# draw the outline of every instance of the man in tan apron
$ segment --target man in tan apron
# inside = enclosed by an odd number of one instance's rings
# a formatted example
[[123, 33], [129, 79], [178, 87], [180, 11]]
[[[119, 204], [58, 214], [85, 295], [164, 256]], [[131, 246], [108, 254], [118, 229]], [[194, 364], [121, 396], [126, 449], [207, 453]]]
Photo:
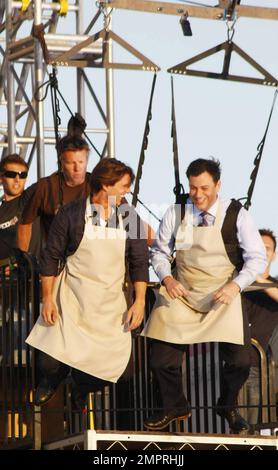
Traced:
[[[124, 215], [121, 204], [122, 199], [129, 190], [134, 177], [132, 169], [116, 159], [103, 158], [93, 170], [91, 178], [91, 196], [86, 199], [81, 199], [63, 207], [54, 219], [41, 263], [43, 302], [41, 315], [27, 339], [27, 343], [41, 351], [39, 364], [43, 378], [36, 390], [35, 404], [44, 404], [52, 397], [61, 381], [68, 373], [71, 366], [73, 379], [79, 390], [75, 399], [83, 402], [88, 391], [98, 389], [108, 382], [116, 382], [126, 369], [131, 353], [131, 331], [139, 326], [143, 318], [146, 286], [148, 279], [148, 252], [146, 239], [136, 236], [130, 237], [133, 227], [129, 227], [129, 233], [124, 226]], [[135, 289], [135, 301], [128, 311], [123, 289], [125, 279], [126, 261], [129, 265], [129, 273]], [[133, 211], [136, 215], [135, 221], [138, 225], [138, 234], [142, 232], [137, 214], [125, 203], [124, 212]], [[58, 265], [64, 261], [64, 267], [58, 276]]]
[[[181, 363], [186, 344], [214, 341], [220, 342], [220, 350], [225, 363], [220, 398], [218, 404], [219, 414], [227, 419], [233, 432], [247, 431], [248, 425], [236, 410], [238, 392], [248, 376], [249, 370], [250, 337], [248, 325], [242, 311], [240, 292], [254, 281], [259, 273], [263, 272], [266, 264], [265, 250], [260, 236], [249, 214], [238, 203], [221, 200], [218, 196], [220, 185], [220, 164], [214, 160], [198, 159], [190, 164], [187, 171], [190, 191], [188, 200], [182, 211], [177, 205], [169, 208], [161, 222], [157, 237], [152, 249], [152, 264], [162, 284], [156, 303], [143, 333], [146, 337], [153, 338], [151, 362], [160, 388], [163, 404], [163, 412], [146, 419], [145, 426], [151, 430], [161, 430], [176, 418], [190, 416], [190, 406], [183, 393]], [[235, 222], [228, 232], [228, 241], [234, 231], [237, 247], [223, 239], [223, 229], [229, 217], [234, 216], [230, 208], [235, 206], [236, 212]], [[172, 277], [170, 260], [176, 248], [176, 276]]]

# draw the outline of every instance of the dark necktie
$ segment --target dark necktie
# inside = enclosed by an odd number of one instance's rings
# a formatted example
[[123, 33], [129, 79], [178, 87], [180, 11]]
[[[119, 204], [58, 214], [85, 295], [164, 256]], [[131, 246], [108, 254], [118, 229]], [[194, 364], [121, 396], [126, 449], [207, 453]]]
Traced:
[[209, 214], [205, 211], [203, 212], [200, 213], [201, 222], [197, 225], [200, 226], [207, 226], [212, 225], [209, 222]]

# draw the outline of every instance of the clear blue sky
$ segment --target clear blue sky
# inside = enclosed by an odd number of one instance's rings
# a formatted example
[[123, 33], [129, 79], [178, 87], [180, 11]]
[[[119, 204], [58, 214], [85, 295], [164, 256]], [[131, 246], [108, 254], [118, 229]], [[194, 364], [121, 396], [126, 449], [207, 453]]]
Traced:
[[[246, 195], [257, 147], [264, 133], [275, 89], [256, 85], [182, 76], [175, 76], [176, 112], [181, 175], [187, 189], [184, 173], [187, 166], [195, 158], [213, 156], [221, 161], [223, 174], [222, 181], [222, 196], [238, 198]], [[153, 106], [153, 116], [139, 197], [161, 216], [167, 206], [175, 200], [172, 191], [174, 184], [174, 175], [172, 162], [170, 77], [166, 69], [227, 40], [226, 22], [190, 18], [193, 37], [183, 37], [178, 17], [117, 10], [113, 15], [113, 30], [161, 67], [158, 77]], [[115, 72], [116, 152], [116, 157], [127, 162], [136, 170], [139, 157], [153, 73], [121, 70]], [[272, 228], [278, 236], [278, 221], [276, 204], [278, 192], [278, 101], [273, 116], [255, 189], [251, 211], [258, 226]], [[278, 77], [278, 21], [239, 18], [235, 26], [234, 42], [274, 76]], [[75, 112], [76, 101], [71, 88], [73, 72], [59, 68], [59, 80], [63, 93]], [[87, 71], [92, 84], [97, 89], [99, 98], [104, 96], [104, 71], [92, 69]], [[95, 107], [88, 98], [86, 105], [88, 127], [102, 125]], [[253, 76], [254, 72], [233, 54], [231, 73]], [[215, 56], [207, 65], [203, 62], [203, 69], [221, 71], [223, 56]], [[241, 3], [258, 6], [278, 6], [276, 1], [241, 1]], [[70, 17], [61, 21], [60, 32], [69, 33]], [[55, 158], [49, 157], [46, 163], [46, 174], [50, 173], [55, 167]], [[85, 0], [88, 21], [92, 18], [94, 9], [91, 2]], [[129, 59], [119, 48], [115, 46], [115, 59]], [[62, 112], [62, 126], [66, 125], [68, 115]], [[278, 275], [278, 260], [273, 266], [272, 273]], [[90, 169], [97, 160], [92, 151]], [[95, 137], [94, 142], [101, 148], [99, 137]], [[203, 3], [212, 5], [217, 2], [205, 1]], [[151, 219], [155, 228], [157, 223]]]

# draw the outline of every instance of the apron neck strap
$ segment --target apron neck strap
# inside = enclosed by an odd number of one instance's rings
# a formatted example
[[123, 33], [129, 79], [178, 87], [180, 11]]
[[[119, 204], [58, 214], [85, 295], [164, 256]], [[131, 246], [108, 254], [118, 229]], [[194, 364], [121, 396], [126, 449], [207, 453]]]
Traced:
[[223, 208], [221, 200], [218, 197], [217, 202], [217, 209], [215, 221], [214, 225], [220, 227], [221, 227], [222, 216], [222, 212]]
[[[91, 199], [89, 195], [86, 201], [85, 221], [86, 222], [90, 221], [89, 220], [93, 215], [92, 206], [94, 205], [91, 203]], [[119, 227], [117, 227], [124, 231], [123, 219], [122, 214], [118, 213], [118, 217]], [[117, 210], [115, 207], [114, 210]]]

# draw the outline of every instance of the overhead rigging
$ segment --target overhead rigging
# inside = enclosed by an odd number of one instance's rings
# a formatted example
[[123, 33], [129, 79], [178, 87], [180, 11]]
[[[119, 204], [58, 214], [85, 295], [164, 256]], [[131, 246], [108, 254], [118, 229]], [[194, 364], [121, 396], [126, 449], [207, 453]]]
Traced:
[[[234, 33], [235, 31], [234, 26], [237, 19], [237, 14], [236, 9], [240, 4], [240, 0], [232, 0], [229, 2], [220, 2], [229, 4], [225, 10], [222, 19], [225, 19], [227, 24], [227, 41], [177, 65], [168, 69], [170, 73], [189, 75], [219, 79], [245, 82], [277, 87], [278, 80], [269, 73], [233, 42]], [[143, 167], [145, 159], [145, 152], [148, 146], [148, 137], [150, 129], [149, 123], [152, 117], [152, 105], [156, 79], [156, 72], [153, 79], [150, 99], [144, 133], [140, 154], [134, 189], [132, 202], [135, 207], [138, 201], [157, 219], [159, 218], [147, 208], [138, 197]], [[173, 77], [171, 77], [172, 111], [172, 121], [171, 136], [173, 140], [173, 160], [175, 176], [175, 184], [174, 191], [176, 198], [176, 202], [183, 201], [184, 189], [180, 182], [179, 171], [178, 151], [174, 95]], [[49, 74], [49, 80], [42, 85], [50, 86], [51, 90], [51, 94], [55, 133], [56, 143], [60, 137], [58, 129], [61, 122], [59, 115], [60, 110], [58, 96], [62, 99], [72, 117], [73, 114], [59, 90], [56, 74], [56, 67], [53, 65], [52, 74]], [[209, 72], [194, 70], [189, 66], [222, 50], [225, 52], [222, 73]], [[277, 95], [277, 90], [276, 90], [274, 99], [265, 133], [263, 138], [258, 147], [258, 153], [254, 161], [255, 168], [252, 172], [250, 185], [246, 199], [245, 206], [248, 210], [251, 204], [251, 200], [259, 167], [261, 160], [265, 141]], [[231, 57], [233, 52], [235, 52], [258, 72], [264, 77], [258, 78], [235, 75], [230, 74]], [[144, 68], [144, 62], [145, 58], [139, 53], [111, 31], [103, 30], [105, 34], [113, 34], [112, 38], [121, 44], [129, 46], [129, 51], [133, 52], [136, 57], [143, 59], [143, 69], [152, 70], [160, 70], [157, 66], [150, 62], [148, 67]], [[109, 5], [121, 8], [126, 2], [112, 1], [99, 3], [100, 10], [104, 10], [104, 7]], [[42, 36], [40, 39], [47, 64], [53, 62], [47, 55], [47, 48]], [[111, 64], [106, 61], [102, 62], [102, 66], [107, 67], [113, 66], [113, 68], [133, 68], [127, 67], [123, 64]], [[103, 156], [96, 148], [84, 131], [86, 137], [100, 158]], [[90, 37], [90, 41], [94, 43], [100, 36], [98, 32], [97, 35]], [[137, 7], [147, 3], [136, 1], [133, 6]], [[202, 5], [196, 2], [184, 2], [196, 5]], [[62, 65], [60, 56], [57, 65]], [[76, 53], [80, 48], [73, 48]], [[106, 36], [102, 38], [104, 42], [107, 40]], [[159, 3], [157, 2], [147, 2], [150, 4]], [[70, 61], [65, 65], [71, 65]], [[65, 57], [68, 61], [69, 56]]]

